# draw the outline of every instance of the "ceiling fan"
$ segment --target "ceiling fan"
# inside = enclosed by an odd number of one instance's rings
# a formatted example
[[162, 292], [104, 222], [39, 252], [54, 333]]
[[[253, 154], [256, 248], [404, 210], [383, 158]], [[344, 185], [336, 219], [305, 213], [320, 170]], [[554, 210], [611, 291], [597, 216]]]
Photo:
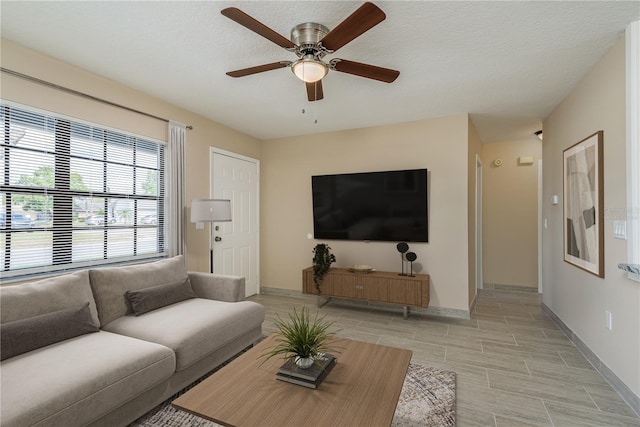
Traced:
[[323, 61], [323, 57], [336, 51], [384, 20], [386, 16], [382, 10], [372, 3], [366, 2], [331, 31], [321, 24], [310, 22], [297, 25], [291, 30], [291, 41], [237, 8], [233, 7], [222, 9], [221, 14], [297, 55], [299, 59], [295, 61], [280, 61], [228, 72], [226, 74], [232, 77], [241, 77], [281, 68], [291, 67], [293, 73], [306, 84], [308, 101], [315, 101], [323, 99], [322, 78], [331, 70], [337, 71], [389, 83], [394, 82], [401, 72], [395, 70], [337, 58], [333, 59], [327, 63]]

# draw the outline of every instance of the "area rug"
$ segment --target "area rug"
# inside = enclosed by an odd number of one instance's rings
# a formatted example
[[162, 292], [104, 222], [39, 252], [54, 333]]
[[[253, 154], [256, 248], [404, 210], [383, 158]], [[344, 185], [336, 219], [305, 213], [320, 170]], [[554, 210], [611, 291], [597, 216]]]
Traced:
[[[397, 427], [455, 427], [455, 373], [451, 371], [414, 364], [410, 364], [405, 379], [392, 424]], [[177, 409], [171, 406], [171, 401], [201, 381], [205, 377], [173, 396], [145, 415], [134, 422], [128, 427], [219, 427], [218, 424]], [[309, 426], [314, 426], [311, 421]]]

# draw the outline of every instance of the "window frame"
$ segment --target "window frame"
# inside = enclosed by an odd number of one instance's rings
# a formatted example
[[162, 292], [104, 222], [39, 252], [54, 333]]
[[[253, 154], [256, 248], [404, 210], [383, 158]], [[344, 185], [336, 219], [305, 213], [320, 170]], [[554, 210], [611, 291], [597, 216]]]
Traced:
[[[6, 100], [0, 99], [4, 121], [1, 160], [4, 164], [4, 175], [0, 177], [0, 192], [5, 198], [4, 210], [5, 224], [0, 230], [0, 236], [4, 237], [0, 243], [4, 260], [0, 270], [0, 277], [3, 283], [59, 274], [97, 266], [113, 265], [162, 258], [167, 256], [167, 188], [167, 143], [150, 137], [40, 109]], [[50, 119], [56, 124], [53, 131], [54, 147], [53, 188], [45, 186], [23, 186], [10, 182], [12, 165], [9, 158], [10, 146], [11, 117], [8, 113], [12, 108], [34, 115], [42, 115], [45, 124]], [[102, 132], [103, 154], [101, 159], [90, 159], [103, 165], [102, 179], [106, 184], [108, 165], [131, 168], [133, 176], [130, 192], [111, 192], [104, 185], [102, 191], [73, 189], [71, 182], [72, 170], [70, 165], [73, 159], [86, 160], [85, 156], [72, 152], [73, 126], [77, 128], [88, 127], [91, 131]], [[106, 208], [110, 199], [131, 199], [133, 222], [111, 226], [106, 220], [101, 226], [87, 227], [72, 223], [75, 197], [102, 199]], [[17, 194], [43, 195], [52, 199], [52, 225], [25, 229], [10, 228], [11, 197]], [[51, 232], [51, 242], [44, 247], [51, 248], [51, 254], [35, 267], [11, 268], [11, 237], [30, 232]], [[98, 259], [73, 261], [73, 238], [79, 232], [93, 231], [95, 235], [102, 233], [102, 256]], [[118, 230], [131, 230], [133, 248], [132, 253], [123, 255], [109, 254], [108, 243]], [[131, 139], [132, 158], [130, 162], [109, 160], [108, 154], [115, 151], [113, 137]], [[138, 193], [139, 186], [134, 178], [139, 170], [155, 171], [157, 186], [155, 195]], [[140, 142], [157, 150], [157, 167], [137, 163], [136, 155], [144, 150], [138, 146]], [[141, 201], [147, 205], [156, 204], [157, 224], [142, 224], [137, 208]], [[138, 252], [139, 230], [155, 230], [155, 236], [151, 240], [156, 248], [151, 251]], [[30, 150], [44, 154], [47, 150]], [[109, 211], [105, 210], [104, 218], [108, 219]], [[21, 147], [20, 152], [30, 151]]]

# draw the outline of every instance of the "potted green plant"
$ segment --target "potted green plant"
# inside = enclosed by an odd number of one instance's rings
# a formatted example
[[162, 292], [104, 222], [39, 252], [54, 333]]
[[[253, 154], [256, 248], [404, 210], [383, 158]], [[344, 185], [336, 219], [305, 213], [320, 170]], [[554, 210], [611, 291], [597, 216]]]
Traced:
[[319, 295], [321, 292], [320, 286], [332, 263], [336, 262], [336, 258], [334, 254], [331, 253], [331, 249], [326, 243], [318, 243], [313, 250], [314, 255], [313, 258], [313, 265], [314, 283]]
[[283, 321], [278, 314], [274, 324], [278, 330], [275, 334], [277, 344], [261, 356], [267, 356], [267, 360], [272, 357], [280, 355], [285, 359], [294, 357], [296, 365], [304, 370], [314, 364], [314, 359], [318, 354], [337, 351], [331, 345], [335, 336], [335, 332], [328, 330], [334, 323], [325, 320], [324, 316], [318, 318], [318, 312], [312, 320], [308, 308], [304, 307], [299, 311], [294, 307], [293, 313], [289, 313], [289, 321]]

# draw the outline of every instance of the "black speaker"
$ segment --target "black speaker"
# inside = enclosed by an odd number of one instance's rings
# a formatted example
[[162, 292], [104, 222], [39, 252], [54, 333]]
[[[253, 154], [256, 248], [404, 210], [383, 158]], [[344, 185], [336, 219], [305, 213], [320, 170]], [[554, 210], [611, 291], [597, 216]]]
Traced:
[[409, 245], [405, 242], [401, 242], [397, 244], [397, 249], [401, 254], [401, 266], [402, 264], [400, 276], [405, 276], [404, 269], [404, 256], [403, 254], [409, 250]]
[[405, 254], [406, 259], [410, 262], [410, 272], [409, 276], [412, 277], [414, 277], [412, 268], [413, 262], [417, 259], [417, 255], [413, 252], [409, 252]]

